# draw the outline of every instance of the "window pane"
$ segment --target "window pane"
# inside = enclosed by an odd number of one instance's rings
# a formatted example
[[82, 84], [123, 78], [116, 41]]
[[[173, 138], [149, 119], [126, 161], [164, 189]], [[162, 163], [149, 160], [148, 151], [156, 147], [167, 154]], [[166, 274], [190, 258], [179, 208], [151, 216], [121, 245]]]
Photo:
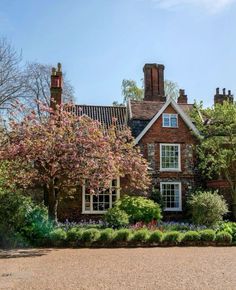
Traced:
[[178, 169], [179, 167], [179, 147], [176, 145], [161, 145], [162, 154], [161, 155], [161, 164], [162, 169]]
[[171, 127], [177, 127], [177, 115], [171, 115]]
[[179, 199], [180, 197], [180, 185], [177, 183], [162, 183], [161, 186], [161, 190], [163, 198], [164, 205], [166, 209], [179, 209], [180, 205]]
[[163, 126], [166, 127], [177, 127], [178, 125], [178, 115], [174, 114], [163, 114]]
[[[117, 180], [114, 181], [112, 181], [109, 188], [105, 190], [101, 190], [97, 195], [92, 195], [88, 194], [88, 190], [86, 191], [85, 189], [84, 202], [84, 207], [85, 211], [95, 212], [97, 211], [102, 212], [108, 210], [116, 200], [117, 198], [118, 189], [117, 186], [118, 185]], [[90, 205], [90, 200], [92, 203], [92, 205]]]

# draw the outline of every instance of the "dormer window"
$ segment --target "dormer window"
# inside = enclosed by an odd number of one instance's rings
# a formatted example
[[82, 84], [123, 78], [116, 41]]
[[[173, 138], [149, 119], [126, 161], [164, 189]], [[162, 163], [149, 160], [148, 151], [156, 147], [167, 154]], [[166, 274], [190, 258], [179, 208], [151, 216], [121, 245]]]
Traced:
[[164, 113], [162, 116], [162, 126], [164, 127], [177, 128], [178, 126], [178, 114], [168, 114]]

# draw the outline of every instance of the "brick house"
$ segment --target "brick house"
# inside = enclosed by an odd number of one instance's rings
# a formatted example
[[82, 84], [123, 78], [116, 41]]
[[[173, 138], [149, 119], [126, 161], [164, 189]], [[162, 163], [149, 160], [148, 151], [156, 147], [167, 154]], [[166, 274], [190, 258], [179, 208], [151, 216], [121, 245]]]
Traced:
[[[75, 105], [75, 113], [79, 115], [85, 114], [95, 120], [97, 120], [105, 127], [111, 125], [113, 117], [117, 119], [117, 125], [121, 131], [123, 126], [129, 126], [135, 139], [136, 145], [140, 147], [144, 156], [149, 162], [153, 186], [160, 190], [164, 201], [165, 210], [164, 217], [177, 219], [183, 217], [185, 212], [185, 203], [187, 194], [196, 184], [197, 180], [197, 176], [195, 168], [194, 145], [197, 144], [201, 137], [190, 116], [193, 105], [188, 103], [188, 98], [184, 90], [180, 90], [179, 96], [177, 101], [165, 96], [164, 87], [164, 66], [159, 64], [146, 64], [143, 69], [144, 73], [144, 97], [143, 101], [129, 101], [126, 106], [101, 106], [79, 105]], [[111, 183], [110, 189], [96, 196], [91, 196], [87, 191], [85, 187], [79, 189], [74, 193], [73, 200], [66, 196], [61, 202], [58, 210], [59, 220], [68, 219], [72, 220], [87, 219], [93, 219], [101, 216], [123, 194], [128, 192], [124, 191], [125, 183], [125, 179], [121, 180], [119, 178]], [[59, 65], [57, 69], [53, 69], [51, 79], [51, 96], [59, 105], [62, 101], [62, 79], [61, 66]], [[221, 101], [222, 97], [215, 96], [215, 101]], [[56, 106], [52, 102], [51, 107]]]

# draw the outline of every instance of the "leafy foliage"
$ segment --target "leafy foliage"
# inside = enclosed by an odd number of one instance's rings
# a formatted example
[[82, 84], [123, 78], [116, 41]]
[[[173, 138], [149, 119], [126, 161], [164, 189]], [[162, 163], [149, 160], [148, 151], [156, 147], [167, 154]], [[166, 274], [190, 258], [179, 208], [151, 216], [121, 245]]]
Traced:
[[144, 95], [143, 89], [138, 87], [136, 82], [134, 80], [130, 80], [124, 79], [122, 82], [122, 87], [123, 103], [125, 103], [129, 100], [133, 100], [140, 101], [143, 99]]
[[147, 171], [147, 162], [141, 155], [138, 148], [134, 147], [134, 140], [129, 129], [117, 130], [114, 124], [105, 132], [98, 122], [96, 122], [85, 116], [79, 117], [71, 113], [72, 107], [69, 108], [62, 105], [57, 107], [57, 109], [54, 113], [50, 108], [42, 106], [42, 109], [50, 113], [50, 117], [39, 121], [34, 111], [21, 122], [11, 121], [10, 128], [11, 133], [5, 141], [0, 140], [0, 157], [2, 161], [8, 160], [9, 164], [8, 179], [9, 184], [16, 183], [20, 186], [26, 188], [33, 185], [35, 186], [39, 184], [47, 188], [49, 196], [49, 217], [53, 220], [57, 220], [57, 207], [60, 194], [66, 186], [74, 186], [83, 185], [85, 179], [87, 188], [90, 189], [91, 194], [99, 191], [103, 188], [108, 188], [111, 180], [119, 176], [124, 176], [128, 172], [127, 178], [129, 182], [130, 187], [145, 189], [149, 183], [149, 179]]
[[81, 240], [82, 238], [83, 230], [77, 227], [74, 227], [70, 228], [67, 232], [67, 240], [70, 242], [77, 242]]
[[201, 236], [198, 232], [194, 231], [190, 231], [186, 232], [182, 238], [182, 242], [195, 242], [200, 241], [201, 237]]
[[129, 223], [129, 218], [128, 214], [124, 211], [115, 206], [115, 207], [112, 208], [108, 210], [104, 217], [104, 218], [107, 223], [109, 227], [116, 228], [121, 228], [127, 226]]
[[[113, 103], [114, 106], [121, 106], [125, 104], [128, 100], [141, 101], [143, 100], [144, 96], [144, 88], [137, 85], [136, 81], [129, 79], [123, 79], [121, 89], [122, 89], [123, 103], [119, 105], [119, 102], [115, 101]], [[164, 82], [165, 94], [168, 98], [172, 98], [176, 100], [177, 99], [179, 94], [178, 89], [178, 84], [174, 82], [169, 80], [165, 80]]]
[[222, 104], [216, 104], [212, 109], [202, 110], [206, 120], [204, 126], [195, 118], [196, 122], [204, 137], [197, 149], [199, 160], [199, 167], [202, 173], [208, 178], [220, 177], [227, 180], [231, 189], [231, 195], [232, 193], [234, 215], [236, 218], [236, 103], [225, 102]]
[[83, 241], [90, 244], [90, 243], [97, 242], [95, 241], [99, 240], [100, 236], [100, 231], [96, 229], [88, 229], [84, 231], [82, 235], [82, 241]]
[[162, 242], [168, 244], [172, 244], [176, 245], [180, 243], [182, 236], [180, 232], [176, 231], [172, 231], [170, 232], [164, 233], [163, 235]]
[[201, 240], [204, 241], [209, 242], [213, 242], [215, 239], [215, 232], [214, 230], [206, 229], [208, 230], [203, 230], [199, 232], [200, 236], [201, 236]]
[[124, 242], [129, 241], [132, 235], [131, 230], [127, 229], [122, 229], [118, 230], [115, 232], [114, 241], [119, 242]]
[[162, 216], [160, 206], [151, 200], [143, 197], [125, 196], [116, 202], [115, 206], [124, 211], [129, 215], [129, 222], [131, 223], [135, 223], [141, 221], [147, 223], [151, 222], [153, 220], [160, 220]]
[[222, 220], [224, 215], [228, 212], [228, 208], [226, 203], [223, 197], [219, 195], [215, 192], [204, 191], [202, 192], [197, 192], [190, 197], [188, 201], [187, 201], [190, 207], [193, 221], [195, 224], [200, 225], [212, 226], [215, 225]]
[[218, 243], [230, 243], [228, 244], [232, 243], [232, 237], [228, 232], [224, 231], [221, 231], [217, 233], [216, 236], [215, 241]]
[[148, 230], [146, 229], [140, 229], [142, 230], [138, 230], [134, 232], [131, 240], [135, 242], [146, 242], [148, 239], [150, 235]]
[[113, 240], [114, 236], [114, 230], [110, 228], [106, 228], [108, 229], [105, 229], [100, 232], [100, 236], [99, 241], [104, 242], [111, 242]]
[[11, 238], [16, 239], [24, 240], [34, 244], [47, 237], [53, 226], [49, 223], [47, 215], [47, 211], [45, 207], [41, 205], [34, 204], [30, 198], [24, 196], [18, 192], [4, 191], [0, 191], [0, 231], [2, 239], [2, 243], [7, 244], [9, 239], [9, 244], [11, 239]]
[[225, 222], [227, 223], [222, 223], [220, 226], [220, 231], [228, 232], [231, 236], [232, 234], [233, 240], [234, 241], [236, 241], [236, 222]]
[[49, 238], [53, 245], [57, 246], [61, 246], [65, 244], [67, 238], [67, 234], [66, 231], [60, 228], [55, 228], [57, 229], [52, 230], [49, 235]]
[[162, 235], [163, 235], [161, 231], [157, 230], [152, 232], [151, 233], [149, 238], [149, 242], [154, 243], [160, 243], [162, 239]]
[[164, 202], [163, 197], [159, 189], [153, 187], [151, 192], [150, 195], [150, 199], [154, 201], [155, 203], [159, 204], [162, 210], [164, 209]]

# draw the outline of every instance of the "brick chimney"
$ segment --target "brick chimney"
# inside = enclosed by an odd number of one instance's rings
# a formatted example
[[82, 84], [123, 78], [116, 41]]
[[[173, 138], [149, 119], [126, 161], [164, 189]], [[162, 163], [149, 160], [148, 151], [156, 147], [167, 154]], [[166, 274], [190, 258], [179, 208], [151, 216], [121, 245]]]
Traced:
[[144, 75], [144, 90], [145, 88], [144, 95], [144, 100], [149, 101], [154, 101], [165, 102], [166, 100], [164, 89], [164, 65], [160, 64], [145, 64], [144, 69], [143, 67]]
[[234, 99], [234, 97], [231, 93], [231, 90], [228, 90], [228, 94], [226, 96], [226, 90], [224, 87], [221, 94], [219, 88], [216, 88], [216, 93], [214, 97], [214, 104], [223, 104], [224, 101], [228, 101], [232, 103], [233, 103]]
[[62, 101], [62, 77], [61, 64], [59, 63], [58, 62], [57, 69], [53, 67], [52, 69], [51, 78], [51, 85], [50, 90], [51, 94], [50, 101], [50, 107], [54, 110], [56, 109], [56, 105], [61, 105]]
[[180, 89], [179, 92], [179, 96], [177, 100], [177, 103], [183, 104], [187, 104], [188, 102], [188, 98], [186, 94], [185, 95], [185, 90], [184, 89]]

